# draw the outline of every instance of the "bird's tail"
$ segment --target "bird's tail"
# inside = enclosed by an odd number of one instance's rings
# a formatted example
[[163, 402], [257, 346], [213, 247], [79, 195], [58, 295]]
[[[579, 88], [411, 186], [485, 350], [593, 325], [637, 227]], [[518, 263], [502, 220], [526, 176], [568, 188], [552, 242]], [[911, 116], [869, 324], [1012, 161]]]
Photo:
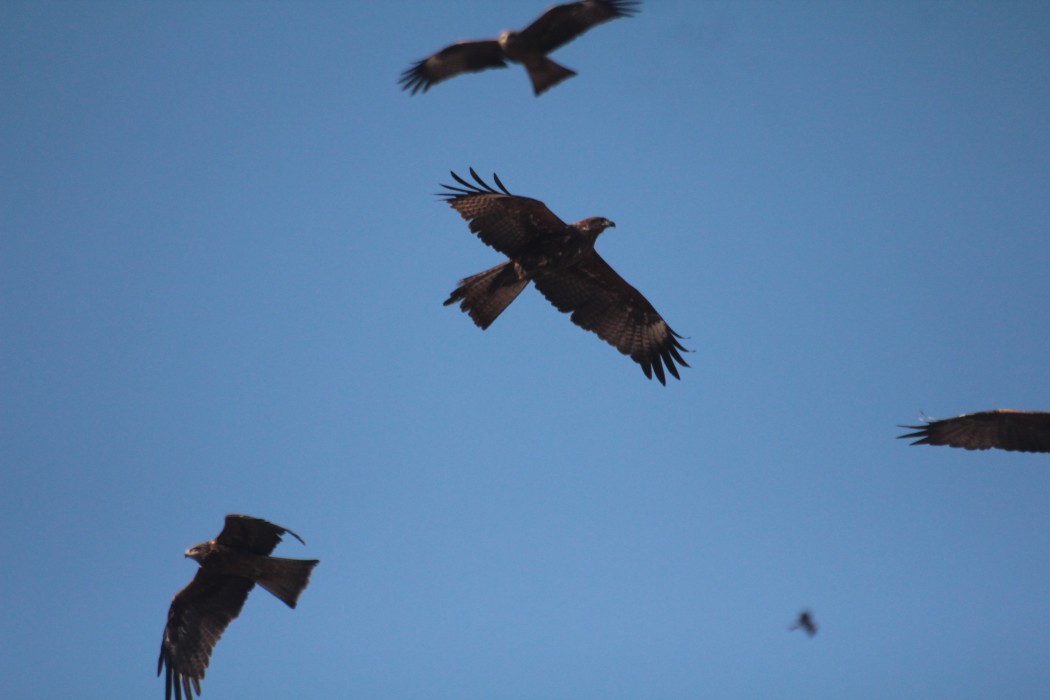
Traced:
[[555, 85], [566, 79], [576, 75], [575, 71], [564, 67], [545, 56], [540, 55], [531, 58], [524, 63], [533, 86], [535, 95], [538, 96]]
[[520, 265], [512, 261], [508, 261], [482, 272], [463, 279], [443, 305], [449, 305], [459, 301], [462, 310], [468, 313], [477, 326], [485, 330], [522, 291], [529, 281]]
[[320, 562], [316, 560], [303, 560], [269, 557], [266, 573], [255, 581], [263, 588], [275, 596], [291, 608], [296, 607], [298, 597], [308, 584], [312, 570]]

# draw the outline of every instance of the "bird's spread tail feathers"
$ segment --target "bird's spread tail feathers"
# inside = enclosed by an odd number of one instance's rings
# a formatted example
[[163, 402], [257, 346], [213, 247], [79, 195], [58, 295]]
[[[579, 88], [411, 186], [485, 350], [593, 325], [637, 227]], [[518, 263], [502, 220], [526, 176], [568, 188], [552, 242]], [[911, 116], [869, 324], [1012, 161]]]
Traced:
[[460, 308], [468, 313], [477, 326], [483, 329], [487, 328], [521, 292], [529, 282], [522, 269], [517, 263], [509, 261], [472, 276], [465, 278], [444, 303], [446, 306], [460, 301]]
[[271, 557], [267, 560], [269, 565], [266, 574], [255, 581], [263, 588], [275, 596], [291, 608], [296, 607], [298, 597], [308, 584], [312, 570], [320, 562], [316, 560], [302, 560]]
[[564, 67], [545, 56], [535, 56], [524, 63], [533, 86], [536, 97], [566, 79], [576, 75], [575, 71]]

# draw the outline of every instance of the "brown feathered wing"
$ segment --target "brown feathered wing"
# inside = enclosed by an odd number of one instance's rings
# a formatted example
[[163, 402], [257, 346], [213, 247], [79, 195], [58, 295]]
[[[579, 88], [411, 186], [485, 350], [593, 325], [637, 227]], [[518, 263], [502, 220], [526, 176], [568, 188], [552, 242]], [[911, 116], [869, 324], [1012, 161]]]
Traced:
[[179, 700], [192, 698], [191, 687], [200, 696], [200, 683], [203, 679], [213, 648], [230, 622], [238, 616], [254, 583], [248, 579], [214, 574], [200, 568], [192, 581], [175, 596], [169, 609], [168, 620], [164, 632], [158, 665], [158, 676], [166, 666], [165, 689], [166, 700]]
[[487, 245], [513, 259], [525, 253], [539, 240], [564, 235], [568, 225], [557, 216], [541, 201], [532, 198], [510, 194], [495, 173], [493, 178], [499, 190], [489, 186], [471, 167], [470, 172], [478, 184], [469, 183], [454, 172], [450, 173], [460, 186], [443, 185], [447, 191], [439, 194], [469, 223], [469, 229]]
[[248, 516], [232, 514], [226, 516], [223, 529], [215, 539], [216, 543], [227, 546], [246, 550], [254, 554], [267, 555], [271, 553], [279, 542], [284, 534], [290, 534], [302, 543], [306, 544], [299, 535], [292, 531], [264, 520]]
[[463, 73], [476, 72], [491, 68], [503, 68], [507, 66], [502, 50], [496, 40], [480, 40], [457, 42], [426, 58], [417, 62], [403, 72], [399, 81], [403, 89], [415, 94], [420, 91], [425, 92], [433, 85]]
[[1039, 411], [1022, 411], [1006, 409], [997, 409], [961, 415], [953, 418], [932, 421], [922, 426], [900, 426], [916, 431], [898, 437], [902, 439], [919, 438], [910, 444], [944, 445], [972, 450], [984, 450], [995, 448], [1009, 451], [1032, 452], [1050, 452], [1050, 413]]
[[519, 33], [520, 37], [543, 53], [549, 53], [570, 42], [595, 26], [615, 18], [631, 16], [636, 13], [639, 2], [632, 0], [585, 0], [552, 7]]
[[647, 299], [609, 266], [593, 249], [576, 264], [568, 268], [534, 275], [533, 281], [537, 289], [560, 311], [569, 312], [573, 323], [594, 333], [639, 364], [648, 379], [655, 374], [660, 383], [665, 384], [664, 367], [676, 378], [680, 378], [675, 363], [688, 367], [679, 352], [686, 350], [677, 340], [681, 337], [671, 329]]

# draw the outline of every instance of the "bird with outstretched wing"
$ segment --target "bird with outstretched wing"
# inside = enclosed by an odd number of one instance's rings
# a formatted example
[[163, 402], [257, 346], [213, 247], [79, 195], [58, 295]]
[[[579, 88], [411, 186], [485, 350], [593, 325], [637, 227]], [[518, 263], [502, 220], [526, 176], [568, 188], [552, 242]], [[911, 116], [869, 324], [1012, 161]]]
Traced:
[[592, 217], [567, 225], [540, 200], [511, 194], [496, 175], [492, 175], [498, 189], [491, 187], [471, 168], [472, 183], [451, 172], [458, 185], [445, 185], [444, 199], [469, 223], [469, 228], [485, 243], [508, 257], [508, 261], [463, 280], [443, 304], [458, 303], [479, 327], [486, 330], [530, 281], [558, 310], [570, 314], [571, 322], [597, 335], [639, 364], [647, 378], [655, 375], [660, 383], [665, 384], [665, 371], [680, 379], [677, 365], [688, 367], [680, 353], [687, 351], [677, 340], [682, 337], [672, 330], [648, 300], [609, 266], [593, 248], [599, 235], [615, 223], [603, 217]]
[[238, 616], [251, 589], [258, 584], [290, 607], [295, 608], [299, 596], [308, 584], [310, 575], [319, 560], [296, 560], [269, 556], [284, 534], [290, 534], [302, 543], [302, 538], [290, 530], [257, 518], [232, 514], [226, 516], [224, 528], [215, 539], [190, 547], [184, 555], [198, 562], [200, 567], [191, 582], [173, 597], [169, 610], [158, 661], [158, 677], [165, 670], [165, 700], [191, 698], [194, 690], [198, 696], [213, 648], [230, 622]]
[[549, 58], [548, 54], [573, 40], [596, 25], [620, 17], [629, 17], [637, 12], [638, 0], [584, 0], [551, 7], [522, 31], [504, 31], [495, 39], [464, 41], [457, 42], [414, 64], [403, 73], [399, 81], [404, 89], [414, 94], [420, 91], [425, 92], [433, 85], [463, 73], [506, 67], [508, 61], [519, 63], [526, 68], [536, 96], [577, 73], [558, 64]]

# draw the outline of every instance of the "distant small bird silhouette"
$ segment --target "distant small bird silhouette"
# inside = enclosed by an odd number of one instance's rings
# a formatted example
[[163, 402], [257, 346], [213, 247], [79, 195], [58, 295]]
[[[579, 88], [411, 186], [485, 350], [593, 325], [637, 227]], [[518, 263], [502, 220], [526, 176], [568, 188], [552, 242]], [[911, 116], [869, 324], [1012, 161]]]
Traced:
[[798, 629], [802, 629], [806, 632], [808, 636], [813, 637], [817, 632], [817, 627], [809, 610], [801, 612], [797, 620], [788, 630], [791, 631]]
[[257, 583], [292, 608], [296, 607], [298, 597], [308, 583], [310, 575], [319, 560], [296, 560], [268, 556], [286, 532], [303, 542], [296, 533], [263, 520], [247, 516], [226, 515], [223, 529], [215, 539], [193, 546], [184, 555], [198, 562], [200, 567], [191, 582], [174, 596], [170, 606], [158, 662], [158, 676], [166, 667], [165, 700], [192, 698], [194, 689], [198, 696], [212, 650], [227, 626], [239, 614], [248, 594]]
[[519, 31], [504, 31], [495, 39], [457, 42], [426, 58], [417, 62], [403, 73], [399, 81], [404, 89], [414, 94], [420, 91], [425, 92], [433, 85], [463, 73], [506, 67], [506, 61], [521, 63], [527, 71], [537, 96], [562, 81], [577, 74], [548, 58], [548, 54], [573, 40], [594, 26], [619, 17], [627, 17], [635, 14], [638, 0], [582, 0], [551, 7], [526, 28]]
[[898, 439], [918, 438], [911, 445], [943, 445], [970, 450], [986, 450], [992, 448], [1010, 451], [1050, 453], [1050, 412], [996, 409], [960, 415], [952, 418], [930, 421], [921, 426], [899, 426], [916, 432], [900, 435]]

